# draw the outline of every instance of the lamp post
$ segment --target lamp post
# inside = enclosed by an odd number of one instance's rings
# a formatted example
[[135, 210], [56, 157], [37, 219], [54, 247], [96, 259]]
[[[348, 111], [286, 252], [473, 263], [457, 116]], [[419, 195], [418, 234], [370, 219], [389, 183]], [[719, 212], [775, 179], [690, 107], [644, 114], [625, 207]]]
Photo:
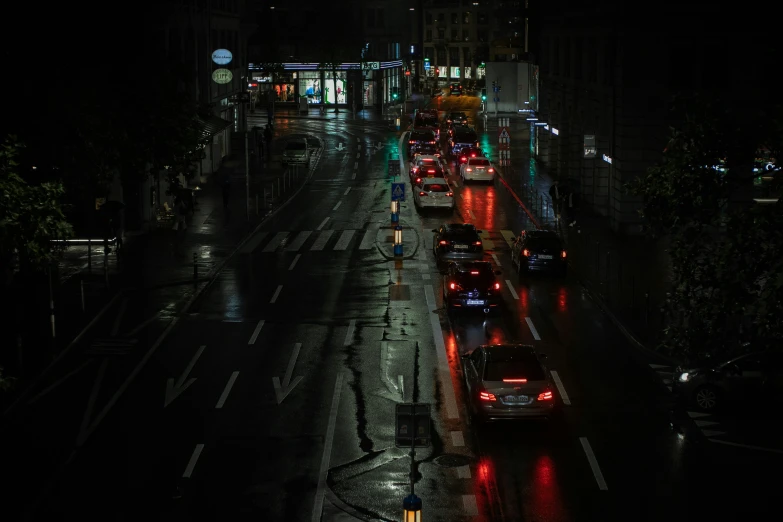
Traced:
[[412, 493], [408, 496], [404, 498], [403, 505], [404, 512], [403, 515], [403, 522], [421, 522], [422, 518], [422, 503], [421, 499]]

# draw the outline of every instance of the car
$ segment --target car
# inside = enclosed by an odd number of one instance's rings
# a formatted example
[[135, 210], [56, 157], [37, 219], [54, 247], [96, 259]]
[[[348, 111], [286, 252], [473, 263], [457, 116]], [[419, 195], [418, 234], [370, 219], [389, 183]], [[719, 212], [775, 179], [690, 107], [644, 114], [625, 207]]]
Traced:
[[471, 158], [465, 163], [460, 165], [460, 175], [465, 182], [470, 181], [493, 181], [495, 177], [495, 170], [488, 158], [480, 157], [475, 158]]
[[548, 271], [563, 275], [567, 274], [567, 251], [555, 231], [537, 230], [535, 231], [524, 231], [513, 241], [511, 255], [512, 265], [517, 267], [520, 274], [530, 271]]
[[440, 167], [441, 165], [440, 159], [436, 156], [424, 155], [415, 155], [411, 160], [409, 173], [412, 179], [418, 176], [421, 169], [427, 167]]
[[445, 179], [447, 175], [442, 165], [429, 165], [421, 167], [416, 174], [411, 173], [410, 180], [413, 187], [419, 187], [423, 181], [433, 178], [441, 178]]
[[450, 95], [455, 95], [460, 96], [462, 93], [463, 89], [462, 85], [461, 85], [457, 83], [452, 83], [450, 86]]
[[303, 165], [308, 169], [310, 165], [310, 152], [308, 143], [305, 138], [294, 138], [287, 141], [283, 152], [282, 163], [283, 168], [285, 168], [289, 165]]
[[453, 210], [455, 205], [453, 192], [446, 179], [442, 177], [433, 177], [431, 178], [418, 178], [419, 183], [414, 183], [413, 196], [414, 203], [417, 208], [436, 208]]
[[487, 157], [482, 149], [475, 147], [466, 147], [461, 149], [458, 158], [458, 163], [463, 164], [467, 162], [469, 158], [483, 157]]
[[429, 143], [425, 143], [414, 146], [412, 153], [414, 158], [418, 155], [423, 155], [434, 156], [440, 158], [442, 154], [438, 146]]
[[431, 130], [435, 133], [436, 139], [440, 139], [440, 124], [437, 116], [433, 116], [428, 113], [417, 113], [414, 119], [413, 126], [413, 130]]
[[716, 412], [730, 405], [746, 409], [752, 405], [763, 407], [779, 407], [783, 398], [783, 351], [773, 350], [754, 351], [734, 358], [713, 360], [707, 358], [687, 366], [677, 366], [672, 381], [672, 392], [690, 405], [706, 412]]
[[467, 115], [463, 112], [452, 112], [447, 115], [446, 122], [449, 125], [453, 123], [464, 124], [468, 124], [468, 119]]
[[467, 401], [474, 418], [479, 421], [514, 420], [537, 418], [550, 418], [556, 413], [556, 391], [550, 371], [543, 362], [547, 354], [538, 353], [532, 345], [516, 344], [494, 344], [480, 346], [461, 356], [467, 392]]
[[452, 134], [449, 139], [449, 152], [451, 155], [458, 156], [462, 148], [471, 147], [479, 147], [480, 145], [476, 131], [472, 127], [466, 126], [455, 126]]
[[448, 124], [448, 135], [450, 139], [453, 136], [455, 132], [469, 130], [474, 129], [466, 122], [452, 122]]
[[421, 111], [421, 113], [428, 114], [437, 119], [439, 118], [439, 113], [437, 109], [425, 109]]
[[493, 309], [497, 308], [501, 300], [501, 285], [494, 276], [501, 275], [501, 271], [494, 271], [491, 263], [486, 261], [449, 262], [443, 281], [443, 294], [444, 304], [448, 310], [461, 309], [482, 309], [486, 315]]
[[437, 145], [437, 139], [435, 133], [430, 129], [425, 129], [423, 130], [412, 130], [409, 135], [408, 140], [408, 158], [412, 157], [414, 147], [420, 145], [424, 144]]
[[479, 236], [482, 231], [476, 229], [474, 225], [470, 224], [463, 224], [447, 223], [438, 228], [432, 230], [434, 234], [433, 243], [433, 252], [438, 263], [449, 261], [471, 260], [480, 261], [484, 259], [483, 243]]

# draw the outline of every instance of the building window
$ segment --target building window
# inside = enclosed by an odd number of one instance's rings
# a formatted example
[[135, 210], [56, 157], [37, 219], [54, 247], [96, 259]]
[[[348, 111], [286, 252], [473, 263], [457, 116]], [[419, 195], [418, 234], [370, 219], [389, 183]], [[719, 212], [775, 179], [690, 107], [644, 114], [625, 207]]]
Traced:
[[479, 12], [477, 15], [477, 23], [480, 25], [486, 25], [490, 22], [488, 22], [489, 18], [486, 12]]
[[460, 48], [458, 47], [450, 47], [449, 50], [450, 61], [452, 65], [455, 64], [459, 64], [460, 58]]
[[454, 25], [459, 25], [459, 17], [458, 13], [454, 12], [452, 13], [451, 14], [451, 24]]
[[425, 24], [428, 25], [432, 25], [433, 23], [433, 19], [432, 14], [431, 12], [427, 12], [426, 14], [425, 12]]
[[470, 12], [463, 12], [462, 19], [463, 20], [463, 24], [467, 25], [470, 24]]
[[489, 39], [488, 31], [485, 29], [481, 29], [477, 31], [477, 38], [478, 42], [485, 43], [487, 43]]
[[432, 42], [432, 31], [431, 29], [427, 29], [425, 32], [425, 42]]
[[438, 30], [438, 39], [443, 40], [445, 39], [445, 28], [439, 27]]
[[470, 33], [469, 29], [463, 29], [462, 33], [463, 39], [463, 41], [468, 42], [470, 41]]
[[307, 71], [299, 73], [299, 96], [307, 96], [308, 103], [321, 103], [322, 99], [322, 89], [320, 77], [321, 73], [317, 71]]
[[452, 28], [451, 31], [451, 40], [454, 41], [458, 41], [459, 39], [459, 30], [457, 29]]
[[[346, 87], [346, 71], [330, 71], [325, 74], [324, 82], [325, 84], [324, 90], [326, 103], [335, 103], [335, 95], [336, 93], [336, 103], [341, 104], [346, 103], [345, 95]], [[335, 91], [334, 82], [335, 84], [335, 76], [337, 86]]]

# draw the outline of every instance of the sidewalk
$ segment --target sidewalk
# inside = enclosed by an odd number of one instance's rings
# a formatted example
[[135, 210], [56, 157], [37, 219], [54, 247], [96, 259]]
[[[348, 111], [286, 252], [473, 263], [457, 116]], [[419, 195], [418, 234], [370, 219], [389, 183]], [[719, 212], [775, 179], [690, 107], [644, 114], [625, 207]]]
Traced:
[[[554, 181], [543, 163], [530, 155], [528, 124], [523, 118], [511, 116], [511, 166], [501, 167], [502, 178], [534, 217], [540, 228], [556, 231], [567, 245], [571, 268], [598, 303], [618, 325], [647, 348], [654, 349], [661, 337], [666, 322], [662, 309], [669, 288], [667, 246], [646, 237], [625, 237], [617, 235], [611, 230], [608, 219], [579, 208], [576, 200], [574, 213], [577, 223], [572, 227], [556, 217], [548, 191]], [[487, 128], [491, 143], [494, 149], [498, 120], [489, 116]]]
[[[264, 218], [285, 202], [300, 188], [309, 174], [302, 168], [283, 171], [280, 160], [286, 136], [275, 136], [271, 161], [261, 163], [251, 158], [250, 197], [247, 205], [244, 155], [226, 158], [219, 172], [212, 174], [198, 192], [193, 212], [187, 218], [187, 229], [183, 239], [178, 240], [173, 221], [164, 223], [149, 232], [126, 237], [124, 247], [118, 255], [115, 249], [105, 257], [102, 244], [93, 245], [91, 268], [88, 262], [88, 246], [69, 246], [52, 279], [52, 290], [55, 313], [55, 339], [50, 324], [48, 278], [42, 278], [33, 289], [28, 285], [16, 289], [16, 295], [10, 296], [6, 304], [10, 307], [22, 300], [32, 302], [33, 306], [24, 315], [18, 334], [9, 330], [7, 348], [1, 353], [6, 375], [12, 375], [18, 379], [14, 390], [0, 394], [0, 410], [4, 410], [71, 342], [106, 305], [122, 291], [150, 291], [168, 288], [166, 292], [156, 294], [158, 299], [184, 299], [186, 286], [204, 280]], [[223, 208], [222, 182], [225, 174], [231, 179], [228, 210]], [[24, 360], [20, 363], [13, 351], [13, 346], [20, 342]], [[6, 315], [13, 318], [12, 309]], [[316, 149], [315, 160], [321, 151]], [[313, 145], [321, 146], [318, 140]]]

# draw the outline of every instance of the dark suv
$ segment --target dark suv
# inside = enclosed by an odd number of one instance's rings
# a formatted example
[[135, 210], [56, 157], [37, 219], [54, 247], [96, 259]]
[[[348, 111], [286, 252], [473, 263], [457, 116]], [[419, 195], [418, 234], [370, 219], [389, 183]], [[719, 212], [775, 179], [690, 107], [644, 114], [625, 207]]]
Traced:
[[482, 232], [476, 229], [474, 225], [468, 224], [457, 224], [450, 223], [442, 225], [439, 229], [433, 229], [434, 236], [433, 243], [433, 251], [437, 261], [441, 263], [445, 261], [473, 260], [478, 261], [483, 260], [484, 254], [482, 242], [478, 234]]
[[433, 131], [439, 140], [440, 134], [440, 123], [437, 116], [433, 116], [428, 113], [417, 113], [414, 119], [413, 126], [413, 130], [426, 130], [428, 129]]
[[448, 265], [444, 279], [443, 290], [444, 303], [450, 311], [456, 308], [469, 309], [481, 309], [487, 314], [500, 303], [501, 291], [501, 286], [494, 276], [499, 275], [500, 271], [494, 271], [490, 262], [484, 261], [453, 262]]
[[457, 123], [462, 124], [468, 124], [468, 119], [467, 115], [463, 112], [452, 112], [448, 114], [446, 121], [447, 124]]
[[476, 131], [472, 128], [467, 126], [455, 126], [453, 131], [449, 139], [449, 153], [452, 155], [458, 155], [462, 148], [469, 147], [479, 147], [480, 145]]
[[529, 271], [552, 271], [564, 275], [567, 271], [567, 253], [559, 237], [553, 231], [523, 231], [520, 236], [516, 238], [512, 246], [511, 256], [513, 265], [517, 266], [520, 274]]
[[437, 145], [437, 139], [434, 132], [428, 129], [416, 130], [411, 131], [408, 141], [408, 159], [412, 157], [414, 147], [426, 144], [429, 145]]

